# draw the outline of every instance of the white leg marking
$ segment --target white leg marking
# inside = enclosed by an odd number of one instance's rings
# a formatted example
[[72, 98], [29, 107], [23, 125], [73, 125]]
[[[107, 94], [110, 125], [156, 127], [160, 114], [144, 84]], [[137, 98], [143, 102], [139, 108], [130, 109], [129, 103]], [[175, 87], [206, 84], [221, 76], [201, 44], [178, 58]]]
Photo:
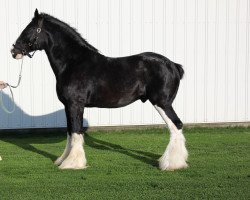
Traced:
[[186, 148], [185, 145], [185, 138], [182, 132], [182, 130], [178, 130], [176, 126], [174, 124], [160, 107], [156, 106], [155, 107], [156, 109], [162, 117], [163, 119], [167, 124], [169, 128], [170, 132], [170, 141], [164, 153], [159, 160], [159, 166], [161, 170], [173, 170], [178, 169], [185, 168], [188, 166], [186, 162], [188, 157], [188, 153]]
[[61, 169], [82, 169], [86, 168], [86, 163], [87, 163], [83, 146], [84, 141], [83, 136], [82, 134], [74, 133], [72, 133], [70, 143], [70, 151], [67, 157], [62, 163], [59, 167]]
[[70, 148], [71, 138], [69, 134], [67, 132], [67, 141], [66, 146], [62, 155], [59, 157], [57, 159], [54, 163], [54, 164], [59, 166], [59, 165], [63, 164], [62, 163], [66, 158], [69, 154], [70, 152]]

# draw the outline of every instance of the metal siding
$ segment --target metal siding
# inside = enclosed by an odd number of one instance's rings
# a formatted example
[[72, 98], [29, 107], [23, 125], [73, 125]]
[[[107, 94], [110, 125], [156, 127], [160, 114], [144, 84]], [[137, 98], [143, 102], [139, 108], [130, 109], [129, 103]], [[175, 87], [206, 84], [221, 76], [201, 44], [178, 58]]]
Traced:
[[[0, 34], [2, 41], [0, 48], [2, 60], [0, 79], [16, 83], [20, 62], [12, 59], [9, 50], [11, 45], [30, 20], [36, 7], [40, 11], [49, 13], [77, 28], [80, 33], [94, 46], [98, 48], [103, 54], [116, 57], [129, 55], [147, 51], [153, 51], [164, 55], [176, 62], [183, 64], [185, 71], [185, 75], [181, 83], [174, 106], [180, 118], [187, 123], [246, 121], [250, 120], [249, 92], [250, 94], [249, 79], [250, 74], [249, 65], [249, 39], [250, 5], [249, 0], [102, 0], [22, 0], [1, 0], [0, 5], [0, 24], [3, 28]], [[22, 82], [20, 88], [14, 91], [17, 110], [13, 115], [7, 115], [0, 109], [0, 128], [4, 129], [11, 128], [28, 128], [61, 127], [66, 126], [66, 120], [62, 105], [57, 98], [55, 88], [55, 79], [46, 56], [44, 52], [37, 52], [32, 60], [25, 58]], [[118, 109], [101, 109], [95, 108], [85, 109], [85, 125], [96, 126], [151, 124], [164, 123], [149, 102], [143, 104], [138, 101], [131, 105]], [[12, 104], [6, 94], [10, 94], [6, 90], [4, 94], [4, 101], [9, 108]]]

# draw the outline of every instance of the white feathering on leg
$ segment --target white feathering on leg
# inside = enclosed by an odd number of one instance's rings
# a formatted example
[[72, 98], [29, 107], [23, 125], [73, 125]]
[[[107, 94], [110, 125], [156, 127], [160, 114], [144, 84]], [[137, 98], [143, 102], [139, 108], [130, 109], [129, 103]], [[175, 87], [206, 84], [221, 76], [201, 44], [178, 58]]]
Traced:
[[159, 168], [162, 170], [174, 170], [178, 169], [185, 168], [188, 166], [186, 162], [188, 157], [188, 153], [186, 148], [185, 145], [185, 138], [182, 132], [182, 130], [178, 130], [177, 128], [160, 107], [156, 106], [155, 107], [156, 109], [162, 117], [163, 119], [167, 124], [169, 128], [170, 132], [170, 140], [168, 145], [164, 153], [159, 160]]
[[71, 136], [70, 147], [70, 152], [66, 159], [65, 159], [59, 167], [61, 169], [82, 169], [86, 168], [87, 161], [86, 160], [85, 153], [83, 147], [84, 140], [82, 134], [74, 133], [73, 132]]
[[188, 153], [186, 148], [185, 145], [185, 139], [182, 133], [182, 130], [180, 130], [176, 133], [177, 132], [172, 133], [173, 130], [171, 130], [170, 141], [164, 153], [159, 160], [159, 166], [161, 170], [174, 170], [178, 169], [185, 168], [188, 166], [186, 162], [188, 157]]

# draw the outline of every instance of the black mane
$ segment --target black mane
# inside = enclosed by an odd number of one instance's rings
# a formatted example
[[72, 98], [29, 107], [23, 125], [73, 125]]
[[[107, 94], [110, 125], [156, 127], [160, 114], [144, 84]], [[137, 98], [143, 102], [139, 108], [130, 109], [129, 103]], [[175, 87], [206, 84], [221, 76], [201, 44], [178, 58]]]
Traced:
[[42, 17], [47, 21], [58, 26], [63, 30], [68, 33], [69, 33], [70, 36], [72, 36], [72, 40], [73, 39], [79, 43], [79, 45], [81, 45], [88, 48], [88, 49], [93, 51], [95, 52], [99, 52], [98, 49], [97, 49], [91, 45], [82, 37], [80, 33], [77, 32], [77, 29], [74, 28], [67, 24], [68, 23], [63, 22], [56, 18], [50, 15], [45, 13], [41, 13], [41, 17]]

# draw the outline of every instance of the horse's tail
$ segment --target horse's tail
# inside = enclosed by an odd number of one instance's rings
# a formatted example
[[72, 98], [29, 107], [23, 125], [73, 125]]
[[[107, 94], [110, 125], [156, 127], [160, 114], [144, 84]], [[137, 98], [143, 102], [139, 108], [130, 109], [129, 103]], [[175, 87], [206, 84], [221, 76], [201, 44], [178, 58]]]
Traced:
[[184, 70], [182, 66], [182, 65], [175, 63], [175, 65], [179, 73], [180, 77], [180, 79], [182, 79], [184, 74]]

